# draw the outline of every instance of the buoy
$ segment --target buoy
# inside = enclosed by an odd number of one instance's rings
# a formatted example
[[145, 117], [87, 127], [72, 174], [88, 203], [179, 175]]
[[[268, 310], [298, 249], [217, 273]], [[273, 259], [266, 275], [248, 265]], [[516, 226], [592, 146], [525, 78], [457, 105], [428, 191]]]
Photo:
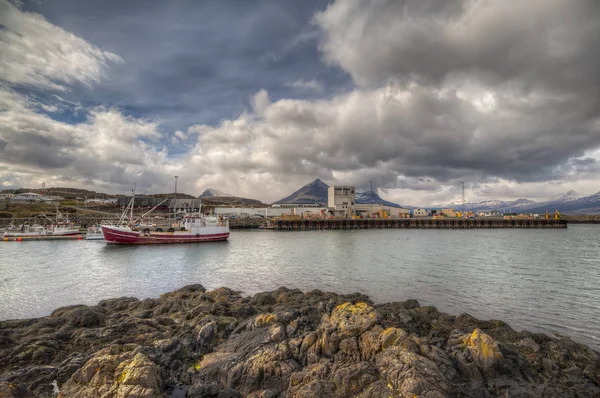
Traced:
[[20, 237], [16, 239], [18, 240], [17, 241], [21, 242], [22, 240], [22, 238]]
[[80, 234], [78, 237], [78, 240], [82, 240], [82, 236]]
[[3, 237], [3, 241], [9, 241], [9, 238], [5, 237], [4, 239]]

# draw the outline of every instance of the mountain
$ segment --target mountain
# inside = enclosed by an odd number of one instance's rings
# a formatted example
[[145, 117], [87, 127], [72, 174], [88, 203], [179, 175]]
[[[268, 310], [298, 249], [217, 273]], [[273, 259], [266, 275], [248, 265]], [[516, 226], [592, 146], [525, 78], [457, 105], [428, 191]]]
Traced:
[[572, 190], [571, 190], [566, 193], [566, 194], [562, 195], [558, 195], [554, 197], [550, 198], [549, 202], [566, 202], [576, 200], [582, 198], [576, 191]]
[[233, 197], [233, 195], [225, 193], [225, 192], [215, 189], [211, 188], [207, 188], [199, 197], [200, 198], [213, 197]]
[[401, 208], [402, 206], [392, 202], [387, 201], [381, 198], [376, 192], [372, 191], [366, 191], [364, 192], [356, 192], [355, 203], [358, 204], [379, 204], [390, 207]]
[[319, 204], [326, 207], [328, 203], [328, 185], [318, 178], [307, 184], [288, 196], [273, 203], [276, 204], [289, 204], [293, 203], [298, 204]]
[[[544, 202], [537, 202], [522, 198], [514, 201], [490, 200], [478, 202], [470, 202], [466, 203], [466, 208], [470, 210], [480, 211], [481, 210], [493, 210], [543, 214], [547, 210], [550, 212], [557, 210], [562, 213], [569, 214], [600, 214], [600, 192], [584, 197], [579, 196], [577, 192], [571, 190], [564, 194], [555, 196]], [[462, 209], [463, 205], [459, 203], [452, 203], [447, 206], [457, 209]]]
[[[489, 200], [478, 202], [467, 202], [465, 207], [469, 210], [482, 211], [486, 210], [513, 211], [511, 212], [519, 211], [523, 211], [528, 208], [539, 204], [539, 203], [525, 198], [521, 198], [513, 201], [493, 200]], [[452, 203], [444, 207], [454, 208], [458, 210], [463, 209], [463, 205], [460, 203]]]
[[571, 200], [557, 200], [540, 203], [539, 206], [531, 208], [527, 211], [540, 214], [546, 211], [553, 212], [557, 210], [562, 213], [569, 214], [600, 214], [600, 191], [595, 194]]

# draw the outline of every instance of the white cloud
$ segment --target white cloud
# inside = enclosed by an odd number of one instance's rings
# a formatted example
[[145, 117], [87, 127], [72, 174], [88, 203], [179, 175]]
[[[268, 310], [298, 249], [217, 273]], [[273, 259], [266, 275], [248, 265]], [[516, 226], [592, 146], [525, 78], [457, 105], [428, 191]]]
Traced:
[[65, 185], [85, 186], [93, 179], [113, 191], [118, 187], [138, 181], [148, 188], [162, 185], [162, 170], [169, 164], [166, 151], [157, 149], [148, 143], [161, 138], [157, 122], [126, 116], [115, 108], [107, 109], [100, 107], [89, 110], [85, 122], [73, 125], [57, 121], [35, 111], [37, 104], [21, 94], [0, 85], [0, 174], [4, 179], [17, 180], [24, 183], [53, 178], [57, 184], [61, 182]]
[[296, 89], [303, 91], [312, 91], [320, 93], [324, 91], [324, 88], [322, 83], [314, 79], [309, 80], [297, 80], [287, 84], [287, 86]]
[[[174, 175], [179, 175], [180, 191], [198, 194], [206, 187], [273, 202], [317, 177], [329, 182], [365, 186], [370, 181], [387, 192], [384, 198], [405, 204], [443, 203], [458, 198], [461, 180], [470, 181], [470, 193], [485, 198], [547, 197], [573, 188], [585, 195], [600, 177], [597, 150], [600, 146], [600, 124], [597, 117], [597, 100], [589, 93], [597, 87], [596, 68], [583, 69], [575, 62], [581, 59], [580, 29], [566, 30], [558, 23], [571, 23], [576, 13], [593, 38], [596, 32], [582, 16], [582, 7], [565, 10], [564, 2], [550, 0], [538, 19], [526, 25], [531, 39], [511, 45], [515, 37], [510, 27], [518, 26], [538, 4], [537, 0], [521, 9], [487, 1], [403, 2], [409, 6], [397, 8], [400, 3], [381, 0], [363, 1], [336, 1], [314, 19], [324, 34], [321, 47], [327, 60], [347, 70], [359, 87], [325, 100], [273, 99], [262, 89], [249, 100], [250, 110], [215, 125], [192, 125], [185, 131], [163, 132], [159, 121], [128, 116], [115, 107], [80, 108], [85, 120], [75, 125], [57, 121], [37, 111], [82, 106], [56, 96], [57, 102], [42, 102], [0, 85], [0, 176], [4, 185], [36, 186], [38, 181], [118, 192], [127, 191], [135, 181], [142, 191], [168, 191]], [[47, 22], [39, 15], [25, 13], [2, 1], [0, 21], [8, 27], [0, 33], [0, 65], [2, 77], [10, 86], [28, 84], [43, 89], [61, 90], [74, 83], [91, 84], [103, 78], [108, 64], [118, 58]], [[315, 79], [290, 82], [289, 87], [318, 92], [324, 87]], [[162, 145], [178, 145], [185, 140], [190, 150], [173, 158]], [[498, 61], [494, 51], [505, 56], [512, 50], [515, 57]], [[541, 58], [540, 75], [531, 76]], [[557, 24], [555, 33], [545, 36], [552, 24]], [[564, 11], [564, 21], [555, 18]]]
[[0, 0], [0, 67], [0, 79], [12, 84], [20, 84], [29, 85], [39, 88], [65, 91], [67, 85], [75, 83], [81, 83], [88, 86], [105, 78], [105, 70], [108, 64], [123, 61], [120, 57], [107, 51], [103, 51], [86, 41], [48, 22], [41, 15], [22, 11], [6, 0]]

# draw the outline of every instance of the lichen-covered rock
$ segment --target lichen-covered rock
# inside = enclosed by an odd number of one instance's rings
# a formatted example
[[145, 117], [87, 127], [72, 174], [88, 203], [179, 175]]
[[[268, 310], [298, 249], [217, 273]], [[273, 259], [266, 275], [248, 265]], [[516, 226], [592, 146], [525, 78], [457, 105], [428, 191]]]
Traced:
[[166, 393], [162, 391], [162, 387], [157, 366], [141, 353], [132, 352], [116, 353], [109, 348], [99, 352], [84, 364], [63, 386], [58, 396], [59, 398], [78, 397], [82, 398], [109, 397], [146, 398], [165, 397]]
[[325, 327], [329, 327], [337, 331], [339, 339], [343, 339], [349, 337], [357, 337], [372, 327], [378, 321], [378, 315], [375, 309], [364, 302], [354, 304], [347, 302], [336, 307], [326, 321]]
[[164, 396], [280, 398], [287, 397], [519, 397], [600, 397], [600, 354], [569, 339], [515, 331], [502, 321], [480, 321], [466, 314], [455, 316], [441, 313], [433, 307], [420, 307], [417, 301], [374, 305], [362, 294], [341, 295], [315, 290], [305, 294], [296, 289], [282, 288], [248, 297], [225, 287], [208, 292], [200, 285], [191, 285], [154, 299], [119, 298], [101, 301], [97, 306], [75, 306], [60, 308], [46, 318], [0, 322], [0, 397], [55, 397], [59, 388], [61, 397], [160, 397]]
[[470, 357], [482, 373], [488, 376], [492, 377], [496, 375], [503, 356], [496, 342], [488, 335], [483, 332], [479, 329], [475, 329], [471, 334], [464, 337], [463, 342], [465, 345]]

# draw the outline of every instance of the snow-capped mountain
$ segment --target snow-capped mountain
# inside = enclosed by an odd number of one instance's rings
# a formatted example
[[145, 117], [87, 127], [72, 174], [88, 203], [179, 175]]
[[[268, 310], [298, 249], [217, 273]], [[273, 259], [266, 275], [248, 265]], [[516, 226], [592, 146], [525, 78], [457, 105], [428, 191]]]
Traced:
[[207, 188], [199, 197], [199, 198], [212, 197], [232, 197], [233, 195], [224, 192], [216, 189], [211, 188]]
[[559, 203], [567, 202], [580, 199], [583, 196], [578, 195], [577, 191], [571, 190], [565, 194], [561, 195], [557, 195], [549, 199], [549, 202], [561, 202]]
[[[495, 200], [489, 200], [477, 202], [467, 202], [465, 207], [469, 210], [473, 210], [477, 211], [482, 210], [491, 210], [510, 211], [516, 210], [520, 211], [531, 206], [537, 205], [538, 203], [534, 201], [525, 198], [521, 198], [513, 201]], [[448, 207], [458, 209], [463, 209], [463, 205], [460, 203], [452, 203], [448, 205], [442, 207]]]
[[385, 206], [393, 207], [398, 208], [402, 207], [402, 206], [392, 202], [387, 201], [383, 199], [375, 192], [368, 190], [370, 191], [358, 192], [357, 190], [355, 197], [355, 204], [381, 204]]
[[600, 214], [600, 191], [595, 194], [571, 200], [567, 200], [569, 196], [576, 196], [574, 195], [564, 195], [558, 200], [550, 201], [542, 203], [535, 207], [528, 209], [528, 211], [536, 213], [544, 213], [546, 210], [551, 211], [557, 210], [562, 213], [569, 214]]
[[288, 203], [301, 204], [319, 204], [323, 206], [327, 206], [328, 200], [328, 185], [318, 178], [307, 184], [288, 196], [273, 203], [276, 204], [284, 204]]
[[[600, 192], [593, 195], [582, 197], [576, 192], [572, 190], [564, 194], [553, 197], [546, 201], [538, 202], [523, 198], [513, 201], [493, 200], [489, 200], [478, 202], [467, 202], [465, 207], [469, 210], [491, 210], [534, 213], [541, 214], [547, 210], [551, 212], [557, 210], [562, 213], [571, 214], [596, 214], [600, 213]], [[458, 209], [462, 209], [463, 205], [459, 203], [453, 203], [446, 206]]]

